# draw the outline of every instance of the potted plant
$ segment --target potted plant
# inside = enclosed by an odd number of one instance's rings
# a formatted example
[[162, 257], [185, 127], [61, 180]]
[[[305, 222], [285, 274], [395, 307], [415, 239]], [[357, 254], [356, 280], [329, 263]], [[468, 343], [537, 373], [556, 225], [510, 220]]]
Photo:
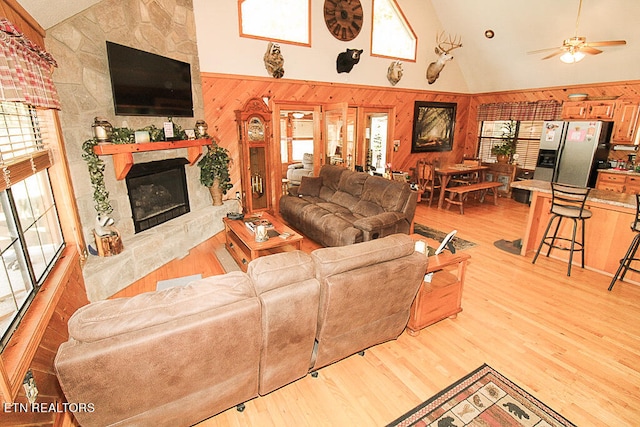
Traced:
[[507, 163], [511, 161], [513, 155], [516, 151], [516, 143], [515, 139], [517, 122], [512, 120], [506, 122], [502, 129], [502, 134], [500, 138], [502, 142], [496, 145], [491, 148], [491, 153], [496, 156], [498, 163]]
[[200, 175], [200, 181], [204, 186], [208, 187], [211, 194], [214, 206], [222, 205], [222, 197], [227, 191], [233, 187], [230, 177], [229, 170], [229, 164], [231, 160], [228, 152], [225, 148], [218, 146], [212, 139], [212, 143], [207, 147], [207, 151], [199, 161], [197, 165], [201, 168]]

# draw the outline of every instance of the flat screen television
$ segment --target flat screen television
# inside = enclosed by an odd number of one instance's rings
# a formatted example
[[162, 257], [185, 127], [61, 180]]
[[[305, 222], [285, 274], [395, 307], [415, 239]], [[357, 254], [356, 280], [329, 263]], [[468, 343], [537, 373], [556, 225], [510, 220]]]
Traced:
[[193, 117], [193, 106], [190, 64], [162, 56], [107, 41], [106, 45], [115, 111], [116, 115], [182, 117]]

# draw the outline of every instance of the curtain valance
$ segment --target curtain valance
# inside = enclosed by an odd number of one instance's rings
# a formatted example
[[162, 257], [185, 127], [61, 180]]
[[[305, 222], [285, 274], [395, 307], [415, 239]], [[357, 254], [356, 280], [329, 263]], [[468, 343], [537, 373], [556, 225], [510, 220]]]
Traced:
[[36, 107], [60, 109], [59, 98], [51, 76], [53, 68], [58, 66], [52, 56], [23, 35], [11, 22], [4, 18], [0, 18], [0, 101], [14, 101], [27, 103]]
[[482, 104], [478, 107], [477, 121], [483, 121], [513, 120], [522, 121], [547, 120], [560, 120], [562, 105], [560, 102], [553, 100], [543, 100], [545, 101], [527, 102], [502, 103]]

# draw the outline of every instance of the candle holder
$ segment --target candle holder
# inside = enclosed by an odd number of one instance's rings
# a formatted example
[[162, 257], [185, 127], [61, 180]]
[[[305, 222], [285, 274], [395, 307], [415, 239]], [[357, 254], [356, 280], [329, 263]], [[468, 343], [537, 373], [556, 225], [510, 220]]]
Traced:
[[264, 242], [268, 240], [269, 238], [268, 234], [267, 227], [263, 225], [258, 225], [255, 230], [255, 241], [258, 242]]
[[93, 132], [96, 139], [100, 143], [110, 142], [113, 132], [113, 127], [105, 118], [99, 117], [95, 117], [92, 126]]
[[203, 138], [207, 136], [208, 125], [207, 124], [204, 120], [198, 120], [195, 125], [195, 129], [197, 138]]

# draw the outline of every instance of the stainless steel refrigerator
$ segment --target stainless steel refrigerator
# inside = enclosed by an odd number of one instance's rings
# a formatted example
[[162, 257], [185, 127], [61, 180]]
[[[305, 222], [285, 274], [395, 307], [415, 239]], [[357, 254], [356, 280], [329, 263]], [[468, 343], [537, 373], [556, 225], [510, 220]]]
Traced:
[[612, 122], [586, 121], [584, 122], [568, 122], [565, 132], [564, 139], [560, 145], [553, 181], [562, 183], [594, 188], [597, 178], [597, 169], [606, 167], [612, 126]]
[[556, 168], [561, 145], [564, 140], [568, 123], [561, 121], [545, 121], [543, 125], [542, 133], [539, 145], [538, 157], [533, 178], [538, 180], [549, 181], [555, 181]]

